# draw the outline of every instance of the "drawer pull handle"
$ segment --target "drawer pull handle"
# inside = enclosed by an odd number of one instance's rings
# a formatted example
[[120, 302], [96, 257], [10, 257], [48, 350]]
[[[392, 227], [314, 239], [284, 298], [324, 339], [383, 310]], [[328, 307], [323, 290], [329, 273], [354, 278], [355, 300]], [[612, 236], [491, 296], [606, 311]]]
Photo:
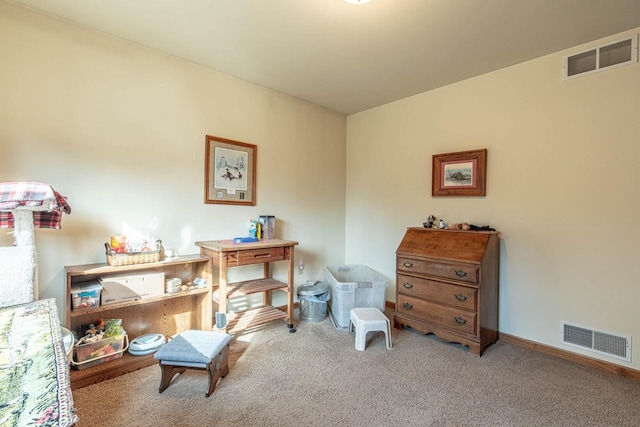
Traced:
[[459, 317], [454, 317], [455, 322], [460, 325], [465, 325], [467, 322], [467, 320], [463, 318]]
[[412, 304], [411, 304], [407, 302], [406, 301], [403, 305], [404, 308], [408, 310], [411, 310], [413, 308]]
[[407, 282], [406, 282], [402, 284], [404, 285], [403, 286], [407, 289], [410, 289], [414, 286], [411, 283]]
[[465, 271], [461, 270], [455, 270], [455, 274], [459, 277], [462, 278], [467, 276], [469, 274]]
[[271, 254], [269, 253], [265, 253], [261, 254], [256, 254], [255, 253], [254, 258], [267, 258], [271, 256]]
[[455, 294], [454, 296], [458, 301], [463, 302], [467, 300], [467, 296], [466, 296], [462, 294]]
[[404, 261], [403, 265], [407, 268], [411, 268], [413, 267], [413, 263], [410, 261]]

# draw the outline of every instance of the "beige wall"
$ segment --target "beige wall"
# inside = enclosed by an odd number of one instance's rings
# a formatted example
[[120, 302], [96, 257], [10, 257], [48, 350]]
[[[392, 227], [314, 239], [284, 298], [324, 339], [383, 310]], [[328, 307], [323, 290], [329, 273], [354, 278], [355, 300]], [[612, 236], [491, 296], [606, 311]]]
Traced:
[[[394, 255], [406, 227], [420, 226], [430, 213], [449, 222], [467, 221], [477, 225], [490, 225], [502, 232], [501, 255], [499, 331], [573, 351], [577, 351], [560, 343], [562, 320], [640, 339], [639, 278], [640, 229], [638, 219], [640, 204], [640, 65], [636, 64], [567, 81], [561, 81], [562, 55], [568, 52], [561, 52], [350, 116], [347, 121], [347, 229], [346, 263], [367, 263], [391, 280], [386, 299], [395, 299]], [[461, 198], [431, 198], [431, 161], [434, 154], [467, 150], [488, 148], [487, 197]], [[635, 357], [631, 364], [606, 357], [594, 356], [640, 370], [640, 357]], [[608, 41], [636, 31], [612, 36]]]
[[[111, 234], [120, 234], [123, 224], [143, 232], [148, 231], [182, 254], [197, 253], [194, 241], [229, 238], [247, 235], [249, 220], [265, 213], [277, 216], [276, 237], [300, 241], [295, 260], [304, 259], [304, 274], [296, 276], [296, 285], [321, 276], [324, 264], [344, 261], [345, 173], [346, 117], [184, 61], [151, 51], [0, 1], [0, 181], [31, 180], [46, 182], [68, 197], [73, 213], [64, 216], [61, 230], [35, 230], [39, 260], [41, 297], [54, 297], [64, 302], [64, 266], [105, 261], [103, 246]], [[258, 145], [257, 207], [204, 205], [204, 146], [207, 133]], [[0, 232], [1, 246], [11, 245], [11, 237], [4, 231]], [[276, 268], [276, 277], [283, 277], [282, 267]]]
[[[307, 267], [295, 284], [320, 277], [324, 264], [365, 263], [389, 278], [387, 300], [395, 300], [394, 253], [406, 227], [420, 225], [430, 213], [452, 222], [467, 221], [480, 225], [492, 225], [501, 231], [500, 331], [569, 350], [559, 342], [561, 320], [637, 337], [640, 333], [638, 239], [637, 213], [640, 197], [640, 178], [636, 164], [640, 154], [640, 65], [633, 65], [564, 82], [559, 78], [562, 52], [357, 114], [348, 118], [218, 73], [5, 3], [0, 1], [0, 180], [36, 180], [48, 182], [69, 198], [73, 213], [64, 217], [62, 230], [37, 230], [41, 296], [64, 300], [64, 265], [104, 262], [103, 243], [125, 225], [152, 233], [182, 253], [197, 253], [194, 241], [245, 235], [248, 220], [264, 213], [278, 216], [277, 237], [301, 241], [296, 254]], [[209, 134], [258, 144], [258, 205], [253, 208], [202, 204], [204, 136]], [[488, 193], [483, 198], [431, 198], [431, 155], [477, 148], [488, 148]], [[630, 364], [601, 356], [614, 363], [640, 368], [638, 357]], [[10, 245], [10, 235], [0, 232], [0, 245]]]

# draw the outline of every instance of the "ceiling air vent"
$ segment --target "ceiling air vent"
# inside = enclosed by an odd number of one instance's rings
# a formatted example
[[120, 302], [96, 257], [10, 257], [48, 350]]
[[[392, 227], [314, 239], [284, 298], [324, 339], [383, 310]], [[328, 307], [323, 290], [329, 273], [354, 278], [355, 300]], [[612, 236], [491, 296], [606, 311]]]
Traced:
[[638, 36], [637, 34], [630, 37], [607, 44], [569, 55], [563, 57], [563, 78], [564, 80], [597, 72], [629, 64], [637, 63], [638, 59]]
[[592, 352], [609, 356], [631, 362], [631, 337], [615, 335], [605, 332], [565, 322], [564, 321], [562, 333], [562, 342], [566, 344], [588, 350]]

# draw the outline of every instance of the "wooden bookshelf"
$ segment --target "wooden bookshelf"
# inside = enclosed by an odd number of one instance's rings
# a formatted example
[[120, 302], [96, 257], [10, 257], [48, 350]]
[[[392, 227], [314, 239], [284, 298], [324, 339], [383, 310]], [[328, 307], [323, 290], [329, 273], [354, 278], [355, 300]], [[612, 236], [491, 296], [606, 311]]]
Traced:
[[[188, 329], [212, 330], [212, 265], [209, 257], [197, 255], [187, 255], [158, 262], [125, 266], [110, 267], [107, 263], [70, 266], [65, 267], [67, 299], [65, 314], [66, 319], [65, 326], [77, 335], [79, 327], [95, 322], [99, 319], [122, 319], [122, 326], [126, 331], [130, 340], [142, 335], [153, 333], [159, 333], [169, 338]], [[164, 271], [165, 279], [179, 277], [184, 284], [192, 284], [195, 278], [200, 277], [207, 281], [206, 287], [146, 298], [135, 301], [129, 301], [96, 307], [73, 310], [71, 302], [71, 286], [77, 283], [95, 280], [100, 277], [116, 274], [141, 273]], [[71, 374], [72, 390], [140, 369], [157, 363], [152, 354], [144, 356], [133, 356], [125, 352], [121, 358], [113, 360], [80, 370], [72, 369]]]

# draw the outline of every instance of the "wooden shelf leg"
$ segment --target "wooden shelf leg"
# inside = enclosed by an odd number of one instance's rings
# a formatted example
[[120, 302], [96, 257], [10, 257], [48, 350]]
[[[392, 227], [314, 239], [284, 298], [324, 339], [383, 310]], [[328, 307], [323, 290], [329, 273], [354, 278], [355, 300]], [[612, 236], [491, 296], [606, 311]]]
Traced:
[[290, 246], [289, 252], [288, 265], [288, 286], [287, 290], [288, 294], [287, 315], [287, 322], [289, 329], [290, 333], [295, 333], [296, 331], [294, 323], [294, 306], [293, 302], [294, 286], [294, 247]]
[[[218, 293], [219, 291], [218, 300], [218, 312], [226, 314], [227, 312], [227, 255], [223, 252], [219, 252], [219, 282]], [[223, 328], [221, 328], [216, 324], [217, 329], [222, 332], [227, 332], [227, 325]]]

